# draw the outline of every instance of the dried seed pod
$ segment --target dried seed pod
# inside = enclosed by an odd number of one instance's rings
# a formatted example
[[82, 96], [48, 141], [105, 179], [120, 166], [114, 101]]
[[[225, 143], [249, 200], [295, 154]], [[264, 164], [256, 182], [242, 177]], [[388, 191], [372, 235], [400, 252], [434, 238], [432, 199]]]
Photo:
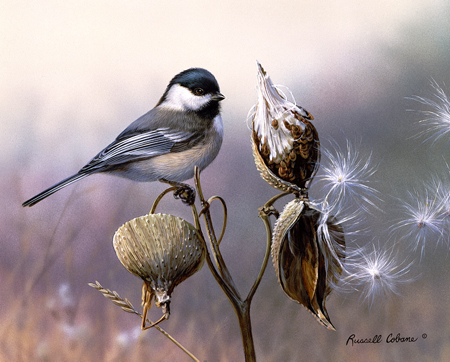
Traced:
[[273, 233], [272, 255], [274, 267], [280, 284], [287, 296], [306, 307], [316, 318], [322, 324], [329, 329], [334, 330], [325, 306], [325, 300], [337, 282], [342, 270], [342, 264], [344, 257], [345, 244], [343, 230], [334, 217], [330, 216], [324, 221], [324, 215], [305, 200], [296, 199], [287, 204], [277, 220]]
[[291, 161], [295, 161], [297, 157], [295, 152], [296, 151], [292, 150], [289, 155], [289, 157]]
[[[253, 117], [252, 128], [252, 138], [253, 152], [256, 165], [264, 180], [281, 191], [289, 191], [297, 194], [307, 189], [318, 168], [320, 159], [319, 140], [317, 131], [310, 121], [314, 118], [307, 111], [287, 100], [276, 88], [260, 64], [258, 62], [258, 100]], [[277, 171], [278, 165], [288, 159], [297, 160], [290, 163], [286, 171], [281, 174]], [[303, 145], [300, 150], [297, 145]], [[296, 154], [302, 156], [297, 159]]]
[[201, 269], [205, 259], [204, 243], [194, 226], [182, 219], [172, 215], [162, 214], [150, 214], [133, 219], [121, 226], [114, 235], [113, 242], [114, 248], [120, 261], [129, 272], [138, 276], [144, 280], [143, 293], [144, 316], [142, 328], [145, 329], [145, 317], [151, 305], [153, 298], [155, 298], [155, 305], [163, 308], [164, 315], [156, 324], [168, 318], [170, 313], [169, 307], [171, 295], [175, 287], [194, 273]]

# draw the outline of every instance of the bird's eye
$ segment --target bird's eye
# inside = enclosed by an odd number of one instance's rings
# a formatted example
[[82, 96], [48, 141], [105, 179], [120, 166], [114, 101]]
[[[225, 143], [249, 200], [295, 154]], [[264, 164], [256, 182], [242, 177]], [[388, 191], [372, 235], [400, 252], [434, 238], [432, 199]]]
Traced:
[[204, 91], [202, 88], [195, 88], [194, 91], [193, 91], [196, 96], [200, 96], [204, 95], [205, 92]]

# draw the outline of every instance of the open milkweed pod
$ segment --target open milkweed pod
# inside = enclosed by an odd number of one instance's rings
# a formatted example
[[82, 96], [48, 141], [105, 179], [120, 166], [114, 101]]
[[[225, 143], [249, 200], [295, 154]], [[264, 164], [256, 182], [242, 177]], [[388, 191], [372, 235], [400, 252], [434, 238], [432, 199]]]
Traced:
[[320, 156], [320, 145], [317, 131], [311, 122], [313, 118], [311, 114], [301, 107], [287, 100], [285, 96], [274, 86], [270, 78], [258, 62], [257, 84], [258, 100], [253, 116], [252, 127], [252, 138], [253, 152], [256, 165], [264, 180], [274, 187], [282, 191], [288, 191], [298, 194], [306, 191], [319, 166]]
[[170, 317], [170, 301], [172, 292], [177, 285], [199, 270], [203, 265], [206, 253], [203, 240], [193, 225], [180, 218], [165, 214], [150, 214], [133, 219], [121, 226], [114, 235], [113, 242], [114, 248], [120, 261], [129, 272], [138, 276], [144, 280], [142, 300], [144, 308], [142, 329], [146, 329], [145, 324], [146, 316], [154, 297], [155, 299], [155, 306], [162, 307], [164, 316], [150, 327]]
[[276, 222], [273, 233], [272, 256], [277, 278], [283, 290], [287, 296], [301, 304], [313, 314], [319, 322], [329, 329], [335, 330], [325, 307], [325, 301], [337, 282], [342, 270], [342, 263], [344, 258], [345, 244], [343, 230], [334, 217], [330, 216], [324, 221], [323, 214], [307, 201], [296, 198], [286, 205]]

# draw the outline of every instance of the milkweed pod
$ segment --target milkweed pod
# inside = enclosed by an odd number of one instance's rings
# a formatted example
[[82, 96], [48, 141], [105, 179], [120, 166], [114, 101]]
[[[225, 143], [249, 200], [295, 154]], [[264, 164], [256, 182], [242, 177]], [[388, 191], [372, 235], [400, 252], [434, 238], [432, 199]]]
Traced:
[[204, 243], [200, 235], [193, 225], [180, 218], [166, 214], [149, 214], [129, 221], [120, 227], [115, 234], [113, 240], [114, 249], [120, 261], [129, 272], [142, 278], [144, 282], [143, 302], [145, 316], [151, 302], [155, 296], [155, 304], [168, 312], [171, 295], [176, 286], [199, 270], [203, 265], [205, 258], [205, 252]]
[[252, 144], [255, 163], [264, 180], [274, 187], [282, 191], [289, 191], [297, 194], [308, 188], [318, 168], [320, 159], [320, 146], [318, 134], [313, 124], [310, 122], [313, 118], [310, 113], [301, 107], [287, 100], [285, 96], [273, 84], [270, 78], [258, 62], [257, 86], [258, 100], [254, 110], [252, 121]]
[[345, 244], [343, 230], [334, 217], [330, 216], [325, 218], [321, 211], [313, 207], [309, 201], [296, 198], [287, 204], [277, 220], [273, 233], [272, 255], [274, 267], [279, 283], [287, 296], [301, 304], [313, 314], [319, 322], [329, 329], [334, 330], [325, 306], [325, 301], [337, 282], [342, 271], [342, 263], [344, 259]]

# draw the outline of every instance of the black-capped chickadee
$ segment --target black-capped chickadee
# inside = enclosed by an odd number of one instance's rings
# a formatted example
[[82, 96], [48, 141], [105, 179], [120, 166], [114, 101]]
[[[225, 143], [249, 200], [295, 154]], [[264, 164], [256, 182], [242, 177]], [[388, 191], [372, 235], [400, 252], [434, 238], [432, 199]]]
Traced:
[[201, 68], [190, 68], [176, 75], [169, 83], [162, 97], [154, 108], [131, 124], [109, 145], [99, 153], [87, 164], [74, 175], [65, 179], [23, 203], [22, 206], [32, 206], [47, 197], [65, 187], [83, 178], [95, 173], [103, 172], [137, 181], [149, 182], [157, 180], [176, 183], [192, 178], [194, 174], [194, 166], [198, 166], [201, 171], [214, 160], [220, 149], [223, 137], [223, 126], [220, 114], [220, 106], [219, 102], [225, 98], [220, 92], [218, 82], [210, 72]]

